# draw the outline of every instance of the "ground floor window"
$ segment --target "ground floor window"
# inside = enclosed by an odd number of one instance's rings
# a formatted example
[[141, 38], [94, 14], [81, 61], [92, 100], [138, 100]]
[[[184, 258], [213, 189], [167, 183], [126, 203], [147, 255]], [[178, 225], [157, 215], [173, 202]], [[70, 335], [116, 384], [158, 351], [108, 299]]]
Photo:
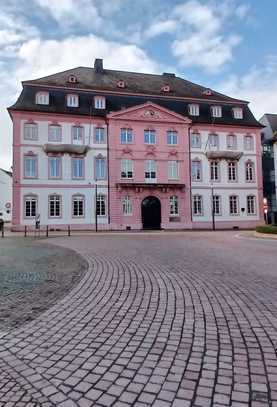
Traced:
[[59, 195], [54, 194], [49, 196], [49, 216], [52, 217], [60, 217], [61, 215], [61, 196]]
[[230, 214], [232, 215], [236, 215], [240, 212], [239, 211], [238, 196], [233, 195], [229, 197], [229, 206]]
[[178, 197], [176, 196], [171, 196], [170, 199], [170, 215], [178, 215], [179, 211], [178, 204]]
[[38, 201], [36, 196], [25, 196], [24, 199], [24, 213], [25, 217], [30, 218], [35, 218], [37, 214], [37, 203]]
[[193, 215], [203, 215], [203, 197], [200, 195], [194, 195], [193, 198]]
[[213, 211], [214, 215], [221, 215], [221, 197], [218, 195], [213, 195]]
[[254, 196], [247, 196], [247, 214], [250, 215], [255, 215], [256, 213], [256, 197]]
[[73, 216], [76, 217], [83, 217], [84, 215], [84, 196], [82, 195], [77, 195], [73, 196]]
[[132, 202], [129, 196], [125, 196], [127, 197], [124, 197], [122, 204], [123, 208], [123, 213], [125, 216], [129, 216], [132, 215]]
[[96, 212], [97, 216], [106, 216], [106, 196], [102, 194], [98, 194], [97, 196], [96, 203]]

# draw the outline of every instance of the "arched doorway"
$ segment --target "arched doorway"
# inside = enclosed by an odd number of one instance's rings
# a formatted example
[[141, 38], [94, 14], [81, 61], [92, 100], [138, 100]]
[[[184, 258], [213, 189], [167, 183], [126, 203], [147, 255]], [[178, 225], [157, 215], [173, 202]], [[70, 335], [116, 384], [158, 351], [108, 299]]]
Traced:
[[149, 196], [144, 199], [141, 204], [141, 213], [142, 219], [143, 229], [160, 229], [161, 225], [161, 204], [159, 199], [153, 196]]

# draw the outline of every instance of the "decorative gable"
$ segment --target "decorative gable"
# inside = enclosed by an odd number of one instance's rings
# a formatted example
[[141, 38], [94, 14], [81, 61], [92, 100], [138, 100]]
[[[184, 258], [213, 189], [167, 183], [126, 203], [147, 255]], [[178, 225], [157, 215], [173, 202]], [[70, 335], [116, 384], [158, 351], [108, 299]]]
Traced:
[[190, 124], [191, 120], [176, 113], [159, 105], [155, 104], [151, 102], [147, 102], [147, 103], [118, 111], [119, 112], [113, 112], [108, 115], [108, 119], [131, 121], [138, 121], [157, 122], [162, 122], [184, 124]]

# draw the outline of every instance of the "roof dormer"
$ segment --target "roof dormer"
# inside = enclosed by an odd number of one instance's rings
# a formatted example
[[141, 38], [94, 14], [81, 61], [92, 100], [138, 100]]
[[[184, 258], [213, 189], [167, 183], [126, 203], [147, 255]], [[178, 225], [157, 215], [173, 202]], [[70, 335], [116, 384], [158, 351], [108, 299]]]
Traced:
[[43, 91], [41, 91], [36, 93], [36, 104], [43, 105], [49, 105], [49, 92]]
[[126, 86], [125, 82], [122, 80], [118, 80], [117, 83], [117, 87], [120, 88], [125, 88]]
[[170, 92], [170, 86], [168, 85], [164, 85], [161, 90], [163, 91], [161, 92]]
[[94, 99], [94, 108], [97, 109], [105, 109], [106, 107], [106, 100], [104, 96], [95, 96]]
[[68, 77], [68, 82], [71, 83], [77, 83], [78, 81], [76, 76], [72, 74], [71, 73]]

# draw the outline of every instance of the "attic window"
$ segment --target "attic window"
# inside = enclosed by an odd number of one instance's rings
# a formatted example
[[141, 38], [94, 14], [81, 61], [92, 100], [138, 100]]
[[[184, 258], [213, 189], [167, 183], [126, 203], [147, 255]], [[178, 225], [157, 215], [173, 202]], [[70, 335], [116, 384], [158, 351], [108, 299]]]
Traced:
[[168, 85], [164, 85], [166, 86], [163, 86], [161, 90], [164, 92], [170, 92], [170, 86]]
[[36, 93], [36, 104], [45, 105], [49, 105], [49, 92], [40, 92]]
[[78, 95], [74, 94], [68, 94], [67, 97], [67, 106], [70, 107], [78, 107], [79, 105], [79, 99]]
[[207, 96], [211, 96], [212, 94], [212, 90], [210, 89], [205, 89], [203, 92], [203, 94]]
[[101, 96], [95, 96], [94, 99], [94, 105], [95, 109], [105, 109], [106, 105], [106, 102], [105, 97]]
[[236, 107], [232, 109], [233, 113], [233, 115], [234, 119], [243, 119], [243, 109], [239, 107]]
[[68, 80], [69, 83], [77, 83], [78, 81], [76, 76], [74, 75], [69, 75]]
[[117, 83], [117, 87], [121, 88], [125, 88], [125, 86], [126, 86], [124, 81], [123, 80], [119, 80]]

